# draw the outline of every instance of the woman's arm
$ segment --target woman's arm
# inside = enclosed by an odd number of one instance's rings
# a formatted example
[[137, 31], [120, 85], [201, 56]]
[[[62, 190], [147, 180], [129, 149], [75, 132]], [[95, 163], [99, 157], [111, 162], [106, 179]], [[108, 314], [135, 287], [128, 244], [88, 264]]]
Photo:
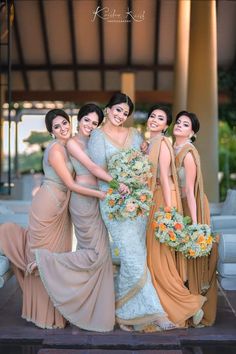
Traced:
[[67, 144], [67, 148], [70, 154], [84, 166], [95, 176], [100, 179], [106, 181], [104, 182], [109, 182], [113, 179], [112, 178], [104, 169], [94, 163], [82, 149], [78, 143], [72, 139], [70, 139]]
[[165, 142], [163, 140], [161, 143], [159, 159], [160, 177], [161, 186], [165, 204], [165, 206], [170, 206], [172, 205], [171, 196], [171, 190], [169, 174], [170, 168], [171, 158], [169, 150]]
[[72, 191], [83, 195], [92, 196], [102, 199], [106, 198], [105, 197], [105, 193], [101, 191], [91, 189], [78, 185], [73, 179], [70, 172], [67, 167], [65, 159], [64, 152], [62, 151], [62, 147], [57, 144], [56, 144], [49, 150], [48, 160], [50, 164], [57, 174], [68, 188], [68, 189]]
[[196, 201], [194, 193], [194, 189], [196, 178], [196, 165], [193, 157], [191, 153], [187, 153], [187, 154], [184, 160], [184, 165], [186, 177], [186, 184], [185, 189], [187, 200], [188, 206], [190, 211], [190, 215], [192, 219], [192, 223], [197, 223], [197, 212]]

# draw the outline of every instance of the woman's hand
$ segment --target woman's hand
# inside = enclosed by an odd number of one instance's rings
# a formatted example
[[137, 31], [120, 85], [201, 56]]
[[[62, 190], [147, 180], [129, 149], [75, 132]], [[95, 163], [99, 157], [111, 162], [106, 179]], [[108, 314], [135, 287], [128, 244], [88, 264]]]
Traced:
[[143, 153], [147, 153], [149, 145], [150, 144], [146, 141], [143, 141], [140, 147], [140, 148]]
[[130, 194], [130, 191], [128, 186], [123, 183], [120, 183], [118, 191], [119, 191], [119, 193], [123, 195]]
[[100, 191], [99, 190], [99, 194], [98, 198], [102, 200], [104, 200], [106, 196], [106, 192]]

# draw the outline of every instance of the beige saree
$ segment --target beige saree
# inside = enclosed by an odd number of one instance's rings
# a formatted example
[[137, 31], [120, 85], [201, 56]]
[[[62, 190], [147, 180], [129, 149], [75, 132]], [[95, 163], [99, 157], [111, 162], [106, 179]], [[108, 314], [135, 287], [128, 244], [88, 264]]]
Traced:
[[[217, 303], [217, 290], [216, 269], [218, 253], [218, 244], [214, 242], [212, 250], [209, 256], [196, 258], [197, 259], [191, 259], [187, 261], [187, 269], [189, 289], [194, 294], [201, 294], [207, 297], [207, 302], [203, 305], [204, 317], [201, 323], [207, 326], [211, 325], [215, 322]], [[191, 144], [186, 144], [176, 156], [176, 166], [177, 170], [183, 166], [184, 159], [187, 153], [191, 153], [196, 164], [197, 169], [197, 173], [194, 191], [197, 205], [197, 219], [198, 223], [202, 223], [210, 225], [210, 215], [208, 202], [204, 192], [201, 168], [199, 155], [195, 147]], [[190, 214], [186, 198], [182, 198], [184, 216]]]
[[57, 184], [52, 182], [48, 182], [43, 184], [38, 192], [35, 196], [32, 203], [29, 220], [29, 226], [26, 230], [15, 224], [4, 224], [0, 226], [0, 250], [7, 256], [11, 262], [16, 276], [23, 292], [23, 298], [22, 317], [28, 321], [31, 321], [41, 328], [63, 328], [66, 322], [59, 312], [55, 309], [45, 289], [39, 276], [29, 273], [31, 263], [35, 261], [34, 249], [39, 248], [45, 248], [52, 251], [61, 252], [65, 252], [71, 250], [71, 226], [70, 217], [68, 211], [68, 205], [70, 193], [59, 189]]
[[100, 214], [98, 198], [71, 193], [70, 210], [77, 240], [77, 251], [60, 254], [52, 253], [46, 250], [40, 249], [36, 251], [36, 256], [39, 272], [46, 289], [54, 305], [65, 318], [75, 325], [83, 329], [102, 332], [109, 331], [113, 329], [115, 321], [115, 303], [113, 277], [113, 270], [109, 244], [108, 234]]

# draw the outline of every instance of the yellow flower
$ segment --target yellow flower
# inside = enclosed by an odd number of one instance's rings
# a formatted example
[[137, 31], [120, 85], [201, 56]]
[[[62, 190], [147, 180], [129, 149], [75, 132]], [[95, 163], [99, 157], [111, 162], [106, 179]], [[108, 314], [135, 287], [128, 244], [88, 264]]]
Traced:
[[161, 230], [161, 231], [165, 231], [166, 229], [166, 225], [162, 223], [159, 225], [159, 226]]
[[114, 254], [117, 258], [119, 255], [119, 250], [120, 249], [116, 248], [114, 250]]
[[206, 241], [206, 242], [208, 245], [212, 243], [213, 239], [213, 237], [211, 236], [209, 236]]
[[171, 214], [170, 213], [166, 213], [165, 216], [166, 219], [170, 220], [171, 218]]
[[107, 194], [111, 195], [113, 193], [113, 189], [111, 188], [110, 188], [107, 190]]
[[108, 216], [111, 221], [113, 219], [113, 215], [110, 213]]

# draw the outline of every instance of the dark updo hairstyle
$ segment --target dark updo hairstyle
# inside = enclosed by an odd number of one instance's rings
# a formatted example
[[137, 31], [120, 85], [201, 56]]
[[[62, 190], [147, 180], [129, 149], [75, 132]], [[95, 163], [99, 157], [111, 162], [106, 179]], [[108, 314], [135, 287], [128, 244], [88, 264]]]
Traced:
[[49, 111], [48, 111], [45, 117], [45, 124], [47, 129], [49, 133], [52, 133], [52, 123], [54, 119], [58, 116], [60, 116], [64, 118], [70, 123], [70, 118], [69, 116], [64, 110], [60, 109], [53, 109]]
[[89, 103], [84, 105], [80, 108], [80, 109], [78, 113], [77, 118], [78, 122], [85, 116], [89, 114], [90, 113], [96, 113], [98, 116], [98, 127], [101, 124], [104, 118], [104, 114], [100, 107], [93, 103]]
[[156, 104], [154, 105], [149, 109], [147, 119], [149, 118], [153, 111], [159, 109], [157, 110], [161, 110], [166, 114], [167, 120], [167, 125], [170, 126], [172, 122], [172, 114], [170, 109], [166, 106], [162, 104]]
[[129, 107], [129, 112], [128, 116], [131, 115], [134, 109], [134, 105], [132, 101], [129, 96], [123, 93], [118, 92], [113, 95], [106, 106], [106, 107], [110, 108], [115, 105], [123, 103], [126, 103]]
[[[199, 130], [200, 128], [200, 123], [198, 118], [196, 114], [191, 112], [185, 111], [180, 111], [176, 116], [175, 121], [175, 125], [177, 121], [181, 116], [187, 116], [190, 120], [192, 125], [192, 129], [195, 135]], [[196, 139], [196, 136], [192, 136], [190, 139], [193, 143]]]

